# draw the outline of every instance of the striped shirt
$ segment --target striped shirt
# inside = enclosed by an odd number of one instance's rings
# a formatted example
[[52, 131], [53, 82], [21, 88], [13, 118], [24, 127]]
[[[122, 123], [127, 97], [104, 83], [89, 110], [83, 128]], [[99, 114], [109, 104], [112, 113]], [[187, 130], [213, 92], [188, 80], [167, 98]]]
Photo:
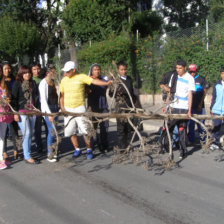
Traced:
[[174, 100], [175, 102], [170, 105], [171, 107], [179, 109], [187, 109], [187, 111], [189, 107], [188, 104], [188, 96], [190, 91], [195, 91], [195, 82], [193, 77], [187, 72], [182, 76], [178, 76], [176, 88], [176, 92], [174, 96]]

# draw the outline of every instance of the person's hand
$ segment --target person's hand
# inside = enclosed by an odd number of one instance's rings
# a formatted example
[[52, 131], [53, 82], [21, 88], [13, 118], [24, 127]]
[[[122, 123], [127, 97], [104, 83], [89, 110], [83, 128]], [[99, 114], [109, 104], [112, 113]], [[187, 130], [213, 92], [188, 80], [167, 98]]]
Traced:
[[108, 86], [113, 84], [113, 80], [109, 80], [108, 82], [107, 80], [107, 84]]
[[14, 115], [14, 120], [17, 122], [19, 122], [19, 115]]
[[213, 113], [210, 109], [210, 115], [214, 116], [213, 115]]
[[52, 116], [48, 116], [49, 121], [52, 123], [53, 121], [53, 117]]
[[166, 106], [162, 108], [162, 113], [165, 113], [166, 111]]
[[187, 117], [190, 118], [191, 118], [191, 111], [188, 111], [187, 113]]

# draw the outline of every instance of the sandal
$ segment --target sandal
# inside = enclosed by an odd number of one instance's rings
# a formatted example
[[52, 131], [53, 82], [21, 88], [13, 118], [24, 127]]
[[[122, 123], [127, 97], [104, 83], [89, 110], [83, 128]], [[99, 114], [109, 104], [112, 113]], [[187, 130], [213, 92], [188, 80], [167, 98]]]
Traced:
[[25, 161], [27, 164], [36, 165], [40, 163], [40, 161], [38, 160], [31, 159], [34, 161], [25, 160]]

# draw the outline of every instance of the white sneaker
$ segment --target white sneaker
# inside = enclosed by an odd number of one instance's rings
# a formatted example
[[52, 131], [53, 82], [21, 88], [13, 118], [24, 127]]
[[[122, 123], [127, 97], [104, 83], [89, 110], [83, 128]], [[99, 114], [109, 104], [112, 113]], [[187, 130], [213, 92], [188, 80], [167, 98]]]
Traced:
[[57, 162], [57, 159], [55, 158], [47, 158], [47, 161], [52, 162]]
[[219, 148], [219, 146], [213, 143], [210, 145], [210, 150], [213, 151], [220, 149]]

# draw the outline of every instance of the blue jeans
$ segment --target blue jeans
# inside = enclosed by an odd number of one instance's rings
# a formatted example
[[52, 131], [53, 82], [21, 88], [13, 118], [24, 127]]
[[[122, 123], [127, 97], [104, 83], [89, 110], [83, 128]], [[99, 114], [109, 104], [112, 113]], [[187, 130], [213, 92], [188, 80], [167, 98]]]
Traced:
[[20, 122], [19, 120], [18, 124], [20, 128], [24, 139], [23, 142], [22, 146], [23, 148], [24, 159], [27, 160], [31, 158], [31, 147], [33, 132], [35, 124], [36, 118], [36, 116], [29, 117], [26, 115], [20, 115]]
[[[189, 120], [188, 125], [189, 130], [188, 134], [188, 138], [190, 142], [194, 142], [195, 140], [195, 121], [191, 120]], [[198, 131], [198, 132], [200, 136], [200, 140], [204, 140], [201, 137], [201, 135], [205, 132], [201, 126], [199, 126], [201, 125], [197, 123]], [[200, 112], [194, 109], [191, 110], [192, 114], [205, 114], [205, 110], [203, 107], [201, 112]], [[204, 123], [204, 121], [200, 121], [203, 123]]]
[[51, 152], [50, 148], [53, 142], [53, 134], [52, 136], [53, 129], [53, 125], [51, 121], [50, 123], [48, 116], [46, 116], [44, 117], [47, 127], [48, 131], [47, 140], [47, 155], [49, 156]]

